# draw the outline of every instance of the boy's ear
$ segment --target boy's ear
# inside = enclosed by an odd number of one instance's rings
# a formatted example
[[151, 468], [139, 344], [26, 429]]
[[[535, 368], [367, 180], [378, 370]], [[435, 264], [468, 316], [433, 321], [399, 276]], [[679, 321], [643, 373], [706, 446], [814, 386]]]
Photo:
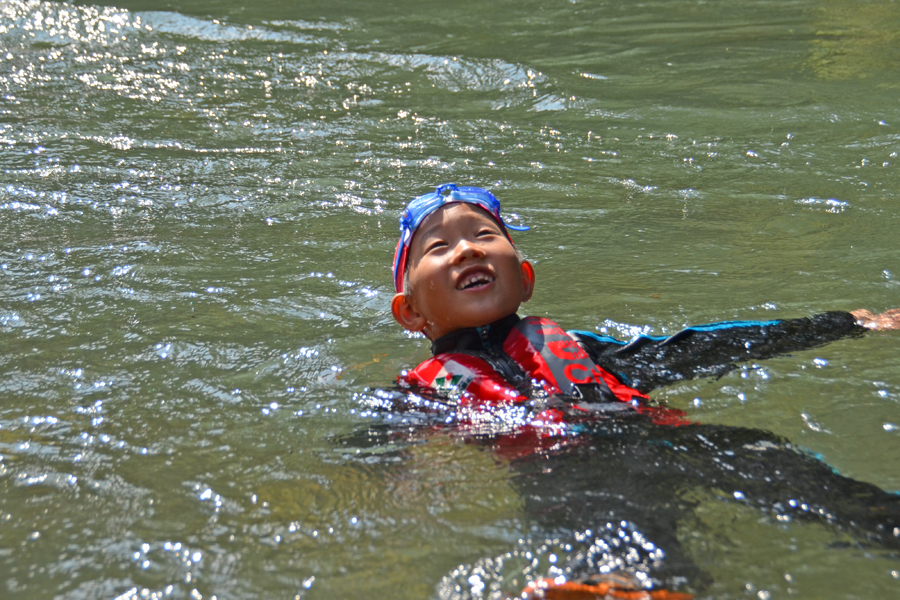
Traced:
[[396, 321], [405, 329], [411, 331], [422, 331], [426, 324], [426, 319], [417, 313], [408, 300], [405, 294], [401, 293], [396, 293], [391, 302], [391, 308], [392, 314]]
[[529, 261], [525, 260], [521, 264], [521, 269], [523, 281], [523, 302], [527, 302], [532, 296], [535, 284], [535, 273], [532, 265]]

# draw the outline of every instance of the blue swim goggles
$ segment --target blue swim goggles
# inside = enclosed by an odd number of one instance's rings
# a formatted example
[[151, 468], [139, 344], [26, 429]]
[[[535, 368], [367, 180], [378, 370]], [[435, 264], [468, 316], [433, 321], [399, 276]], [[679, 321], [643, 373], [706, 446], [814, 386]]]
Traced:
[[477, 187], [458, 186], [453, 183], [439, 185], [434, 192], [419, 196], [410, 201], [400, 217], [400, 236], [395, 253], [393, 271], [395, 289], [398, 293], [402, 291], [409, 249], [414, 233], [428, 215], [445, 205], [453, 203], [467, 203], [477, 205], [489, 213], [501, 227], [505, 235], [512, 241], [507, 230], [526, 231], [529, 227], [505, 223], [501, 216], [499, 200], [488, 190]]

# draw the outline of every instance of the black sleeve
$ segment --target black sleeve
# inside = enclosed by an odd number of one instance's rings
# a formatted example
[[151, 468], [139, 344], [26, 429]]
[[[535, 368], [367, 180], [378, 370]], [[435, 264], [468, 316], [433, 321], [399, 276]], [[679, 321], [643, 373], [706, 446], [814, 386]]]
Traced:
[[627, 343], [585, 331], [570, 331], [598, 365], [619, 377], [622, 382], [645, 393], [660, 386], [700, 377], [718, 377], [736, 368], [735, 363], [767, 358], [817, 346], [842, 338], [861, 336], [868, 330], [856, 324], [856, 318], [848, 312], [828, 312], [810, 317], [777, 321], [737, 321], [690, 327], [669, 337], [641, 336]]

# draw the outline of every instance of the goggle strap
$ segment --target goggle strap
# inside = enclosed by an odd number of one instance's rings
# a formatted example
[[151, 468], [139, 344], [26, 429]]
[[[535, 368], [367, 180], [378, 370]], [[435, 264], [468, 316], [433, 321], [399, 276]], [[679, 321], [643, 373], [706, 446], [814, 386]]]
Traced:
[[526, 231], [530, 230], [530, 226], [521, 225], [517, 225], [511, 224], [503, 220], [503, 223], [506, 228], [516, 231]]

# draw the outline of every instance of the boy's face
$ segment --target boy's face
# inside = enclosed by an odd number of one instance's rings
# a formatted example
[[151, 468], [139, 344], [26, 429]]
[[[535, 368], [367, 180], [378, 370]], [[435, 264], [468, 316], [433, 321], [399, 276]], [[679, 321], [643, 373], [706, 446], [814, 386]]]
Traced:
[[404, 328], [423, 332], [432, 340], [462, 328], [483, 326], [517, 311], [521, 303], [530, 299], [535, 281], [531, 264], [521, 259], [497, 222], [481, 209], [466, 203], [454, 203], [440, 208], [425, 219], [416, 231], [409, 250], [408, 275], [408, 289], [393, 298], [392, 311], [397, 320]]

